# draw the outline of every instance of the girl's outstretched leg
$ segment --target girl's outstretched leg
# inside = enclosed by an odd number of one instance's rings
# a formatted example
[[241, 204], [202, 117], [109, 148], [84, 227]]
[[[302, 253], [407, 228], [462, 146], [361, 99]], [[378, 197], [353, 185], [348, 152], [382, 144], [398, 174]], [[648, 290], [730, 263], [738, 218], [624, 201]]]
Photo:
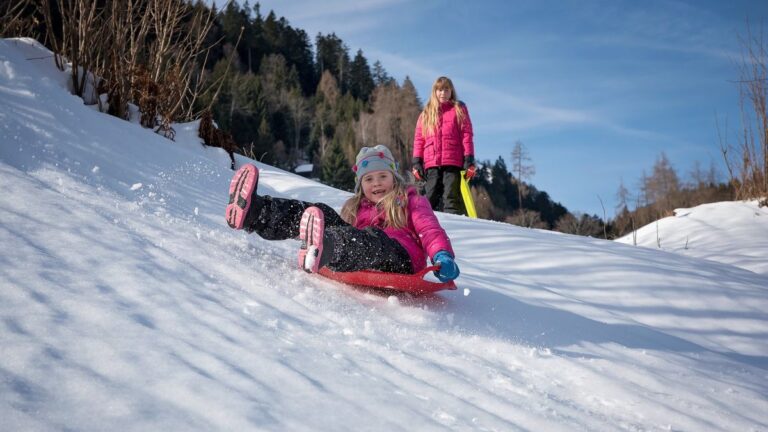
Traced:
[[350, 225], [331, 225], [326, 223], [326, 218], [322, 209], [314, 206], [306, 209], [302, 214], [299, 238], [302, 242], [298, 255], [299, 266], [308, 272], [316, 272], [321, 268], [326, 266], [333, 271], [347, 272], [362, 270], [374, 270], [409, 274], [414, 270], [409, 254], [400, 243], [386, 235], [384, 231], [374, 228], [358, 229]]
[[225, 214], [226, 219], [229, 226], [235, 229], [242, 229], [247, 215], [250, 208], [253, 194], [257, 188], [259, 172], [257, 167], [251, 164], [245, 164], [235, 173], [231, 181], [229, 191], [229, 199]]
[[346, 225], [339, 215], [330, 207], [322, 203], [312, 203], [298, 200], [265, 196], [253, 196], [251, 208], [245, 220], [244, 229], [249, 232], [255, 232], [265, 239], [272, 240], [299, 239], [300, 231], [300, 223], [303, 213], [307, 208], [316, 207], [320, 209], [324, 216], [324, 221], [326, 226]]

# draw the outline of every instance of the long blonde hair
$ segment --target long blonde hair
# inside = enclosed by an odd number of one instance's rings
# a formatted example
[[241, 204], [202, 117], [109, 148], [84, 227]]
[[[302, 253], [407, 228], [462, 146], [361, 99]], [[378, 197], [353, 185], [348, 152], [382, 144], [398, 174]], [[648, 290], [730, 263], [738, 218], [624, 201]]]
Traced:
[[[390, 227], [398, 229], [406, 227], [408, 222], [406, 211], [408, 205], [407, 184], [397, 178], [398, 176], [394, 176], [394, 188], [389, 192], [376, 204], [376, 208], [379, 214], [384, 214], [384, 228]], [[346, 201], [341, 210], [341, 216], [344, 221], [354, 226], [356, 222], [358, 210], [363, 199], [365, 199], [362, 185], [360, 186], [352, 197]]]
[[422, 127], [425, 134], [435, 133], [440, 113], [440, 102], [436, 95], [437, 90], [444, 89], [449, 89], [451, 92], [450, 100], [455, 107], [457, 123], [461, 128], [464, 118], [464, 112], [461, 108], [461, 103], [458, 99], [455, 88], [451, 80], [446, 77], [442, 76], [437, 78], [432, 87], [430, 98], [421, 114], [422, 122]]

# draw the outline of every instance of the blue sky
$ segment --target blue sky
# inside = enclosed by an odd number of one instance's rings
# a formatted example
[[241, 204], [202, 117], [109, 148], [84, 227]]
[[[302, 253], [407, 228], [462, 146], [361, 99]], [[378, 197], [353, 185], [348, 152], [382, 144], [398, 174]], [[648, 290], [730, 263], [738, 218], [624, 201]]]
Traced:
[[613, 216], [617, 190], [621, 180], [634, 193], [644, 169], [648, 173], [663, 150], [684, 179], [696, 160], [707, 168], [713, 161], [725, 179], [718, 141], [716, 116], [733, 132], [738, 122], [737, 64], [741, 55], [738, 34], [745, 34], [747, 17], [753, 25], [768, 18], [768, 1], [479, 1], [469, 2], [426, 0], [288, 1], [260, 1], [263, 15], [272, 10], [312, 36], [334, 32], [348, 45], [352, 56], [360, 48], [371, 63], [379, 59], [390, 74], [400, 81], [409, 75], [424, 102], [436, 77], [444, 74], [453, 80], [460, 98], [468, 105], [475, 129], [476, 158], [493, 160], [503, 155], [509, 165], [512, 147], [517, 139], [525, 144], [537, 172], [530, 182], [572, 211], [603, 215], [600, 199], [605, 203], [608, 218]]

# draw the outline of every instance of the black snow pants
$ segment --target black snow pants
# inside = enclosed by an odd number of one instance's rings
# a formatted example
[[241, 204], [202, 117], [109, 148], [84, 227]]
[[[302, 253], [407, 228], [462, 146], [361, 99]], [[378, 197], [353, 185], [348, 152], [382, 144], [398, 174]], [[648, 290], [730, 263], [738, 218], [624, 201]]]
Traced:
[[297, 239], [299, 235], [301, 217], [304, 210], [311, 206], [318, 207], [324, 213], [325, 227], [323, 256], [330, 253], [330, 260], [327, 266], [333, 271], [346, 272], [362, 270], [373, 270], [408, 274], [413, 272], [411, 260], [407, 251], [400, 243], [386, 235], [382, 229], [371, 227], [360, 230], [345, 222], [338, 213], [324, 203], [312, 203], [296, 200], [254, 195], [244, 225], [246, 231], [256, 233], [266, 240], [276, 240]]
[[466, 214], [464, 203], [460, 193], [461, 168], [453, 166], [443, 166], [426, 169], [426, 174], [425, 193], [431, 205], [433, 210], [447, 213], [458, 214]]

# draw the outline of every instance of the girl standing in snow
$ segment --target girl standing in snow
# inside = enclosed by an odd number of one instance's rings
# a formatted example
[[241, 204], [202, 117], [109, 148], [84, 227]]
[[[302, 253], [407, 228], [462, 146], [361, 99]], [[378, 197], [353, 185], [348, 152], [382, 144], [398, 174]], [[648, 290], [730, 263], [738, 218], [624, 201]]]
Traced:
[[471, 179], [475, 173], [473, 134], [472, 126], [466, 105], [458, 100], [452, 81], [446, 77], [439, 77], [433, 84], [430, 99], [418, 119], [415, 131], [413, 155], [413, 173], [417, 180], [425, 181], [426, 196], [434, 210], [457, 214], [467, 214], [460, 194], [460, 178], [462, 169], [466, 170], [466, 178]]
[[353, 170], [356, 174], [355, 194], [344, 205], [340, 215], [325, 204], [257, 195], [258, 168], [248, 163], [236, 172], [231, 182], [226, 218], [232, 228], [255, 232], [267, 240], [281, 240], [298, 238], [303, 242], [299, 251], [299, 265], [309, 272], [315, 272], [325, 266], [334, 271], [341, 272], [368, 270], [410, 274], [425, 269], [427, 256], [441, 268], [435, 274], [443, 283], [455, 279], [459, 274], [449, 238], [439, 223], [427, 200], [419, 195], [414, 187], [407, 185], [397, 171], [395, 162], [389, 149], [381, 144], [374, 147], [363, 147], [358, 154]]

